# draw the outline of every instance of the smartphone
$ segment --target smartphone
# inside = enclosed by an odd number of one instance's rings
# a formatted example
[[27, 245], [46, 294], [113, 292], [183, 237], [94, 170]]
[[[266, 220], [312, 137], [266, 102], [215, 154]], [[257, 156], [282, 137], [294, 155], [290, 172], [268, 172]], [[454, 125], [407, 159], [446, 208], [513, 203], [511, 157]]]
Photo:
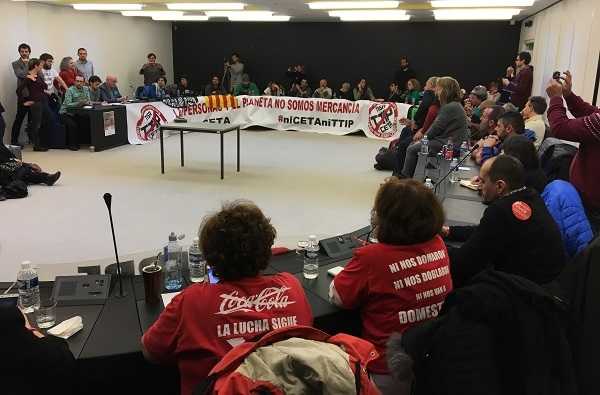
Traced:
[[215, 284], [219, 283], [219, 278], [214, 275], [212, 267], [209, 267], [208, 270], [208, 275], [209, 283], [211, 284]]
[[16, 293], [12, 294], [0, 294], [0, 308], [12, 307], [16, 307], [18, 302], [18, 295], [19, 294]]
[[553, 74], [552, 78], [558, 82], [561, 82], [561, 72], [559, 71], [555, 71]]

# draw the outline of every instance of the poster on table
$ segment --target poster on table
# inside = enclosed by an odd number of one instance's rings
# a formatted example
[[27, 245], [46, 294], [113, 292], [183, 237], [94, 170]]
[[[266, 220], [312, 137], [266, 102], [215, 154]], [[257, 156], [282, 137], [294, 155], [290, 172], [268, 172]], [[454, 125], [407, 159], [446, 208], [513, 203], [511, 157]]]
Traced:
[[173, 121], [177, 117], [185, 118], [190, 122], [203, 122], [221, 124], [239, 124], [244, 128], [259, 126], [277, 130], [292, 130], [343, 135], [363, 131], [367, 137], [385, 140], [392, 140], [398, 137], [401, 131], [400, 119], [406, 117], [411, 106], [403, 103], [374, 102], [370, 101], [352, 101], [333, 99], [310, 99], [286, 97], [256, 96], [210, 96], [206, 97], [185, 97], [166, 99], [161, 102], [135, 103], [127, 104], [128, 137], [131, 144], [143, 144], [159, 139], [159, 125]]
[[103, 113], [104, 131], [105, 137], [115, 135], [116, 132], [115, 123], [114, 111], [107, 111]]

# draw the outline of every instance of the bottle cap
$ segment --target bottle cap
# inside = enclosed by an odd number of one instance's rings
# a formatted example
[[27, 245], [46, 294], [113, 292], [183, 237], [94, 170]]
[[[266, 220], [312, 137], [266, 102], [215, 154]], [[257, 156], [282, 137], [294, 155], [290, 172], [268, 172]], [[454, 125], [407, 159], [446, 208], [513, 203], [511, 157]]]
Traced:
[[194, 237], [194, 240], [193, 238], [194, 243], [198, 243], [199, 241], [199, 237]]
[[171, 232], [169, 235], [169, 241], [175, 241], [177, 240], [177, 236], [176, 236], [175, 232]]
[[29, 269], [31, 266], [31, 262], [27, 260], [28, 261], [23, 261], [21, 264], [21, 268], [24, 269]]
[[315, 235], [309, 235], [309, 240], [317, 240], [317, 236]]

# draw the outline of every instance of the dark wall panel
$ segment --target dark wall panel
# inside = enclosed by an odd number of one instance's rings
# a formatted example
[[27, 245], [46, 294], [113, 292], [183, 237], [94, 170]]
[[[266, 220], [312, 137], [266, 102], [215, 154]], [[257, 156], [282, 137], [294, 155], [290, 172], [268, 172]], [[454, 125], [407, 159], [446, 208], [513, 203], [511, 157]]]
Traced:
[[502, 75], [506, 67], [515, 57], [519, 43], [520, 25], [511, 26], [508, 22], [424, 22], [420, 23], [173, 23], [173, 38], [175, 75], [189, 75], [195, 88], [204, 86], [212, 73], [222, 74], [223, 59], [233, 52], [239, 52], [252, 78], [262, 91], [269, 80], [285, 81], [285, 72], [289, 63], [300, 62], [306, 64], [311, 87], [315, 88], [320, 78], [328, 78], [330, 86], [337, 88], [344, 80], [353, 83], [363, 76], [368, 79], [377, 96], [384, 95], [398, 65], [400, 55], [407, 55], [421, 82], [432, 75], [448, 75], [456, 77], [464, 88], [469, 89], [479, 83], [486, 83]]

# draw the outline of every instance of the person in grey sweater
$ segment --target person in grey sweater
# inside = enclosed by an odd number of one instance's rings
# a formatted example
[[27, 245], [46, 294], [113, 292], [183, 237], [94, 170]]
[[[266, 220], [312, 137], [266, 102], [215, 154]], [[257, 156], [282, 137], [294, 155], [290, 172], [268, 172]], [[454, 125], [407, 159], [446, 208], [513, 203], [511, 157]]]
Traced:
[[233, 53], [231, 57], [231, 63], [226, 61], [225, 66], [228, 70], [230, 74], [230, 92], [233, 92], [236, 86], [241, 85], [242, 81], [242, 76], [244, 73], [244, 64], [240, 62], [240, 57], [237, 53]]
[[[459, 84], [453, 77], [442, 77], [437, 80], [436, 87], [436, 93], [441, 105], [439, 112], [435, 120], [427, 132], [428, 144], [428, 149], [430, 154], [436, 154], [441, 150], [442, 146], [450, 140], [456, 146], [461, 144], [467, 137], [467, 118], [461, 103], [461, 93]], [[400, 177], [413, 177], [418, 159], [418, 155], [421, 150], [421, 140], [425, 134], [418, 132], [413, 136], [413, 144], [407, 148], [403, 169], [401, 171]]]

